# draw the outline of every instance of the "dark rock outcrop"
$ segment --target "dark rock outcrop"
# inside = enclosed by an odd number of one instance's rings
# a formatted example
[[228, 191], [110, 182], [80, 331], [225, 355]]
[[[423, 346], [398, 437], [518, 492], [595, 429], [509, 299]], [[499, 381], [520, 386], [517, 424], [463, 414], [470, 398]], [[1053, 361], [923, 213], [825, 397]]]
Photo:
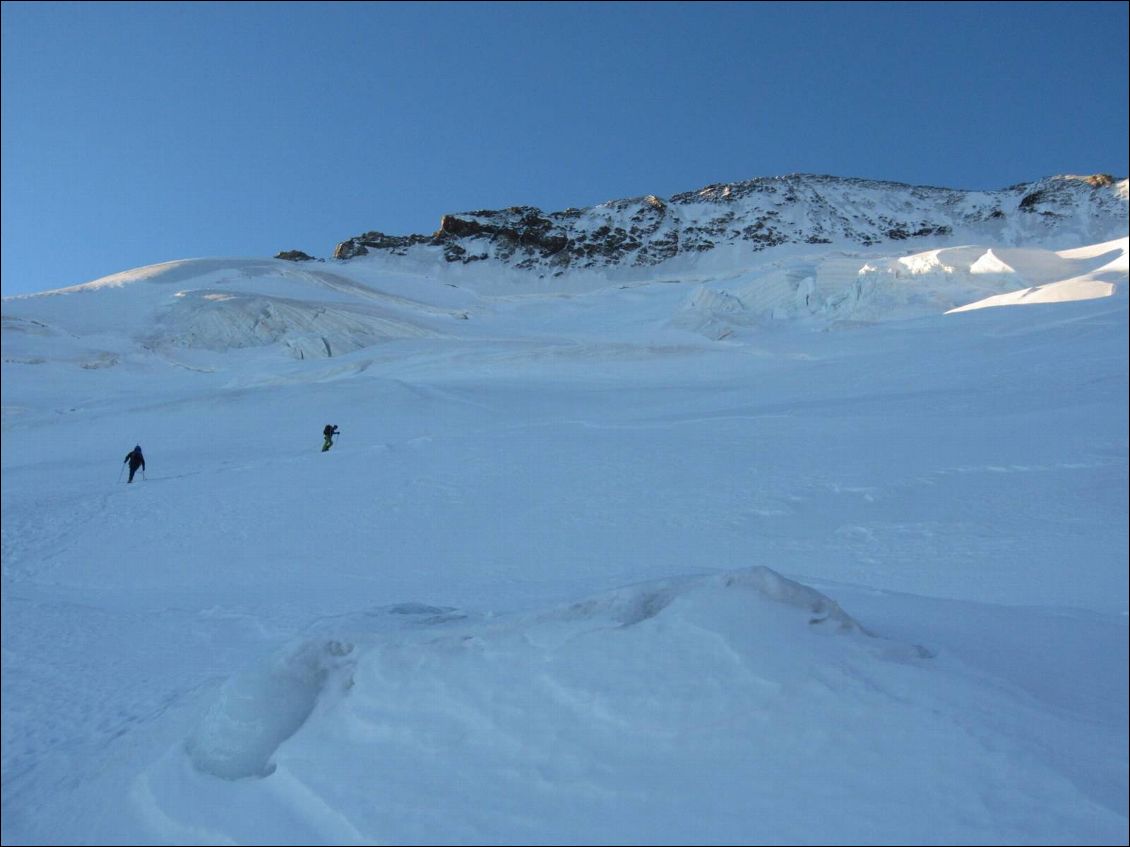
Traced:
[[392, 236], [372, 231], [337, 244], [333, 258], [344, 260], [379, 250], [399, 256], [420, 248], [434, 248], [446, 261], [465, 263], [492, 260], [543, 274], [558, 274], [567, 269], [656, 265], [681, 254], [705, 253], [724, 245], [743, 245], [757, 251], [785, 244], [828, 244], [840, 242], [865, 246], [919, 239], [974, 238], [1009, 244], [1062, 239], [1091, 244], [1127, 234], [1127, 188], [1126, 181], [1102, 174], [1090, 176], [1059, 176], [986, 193], [870, 180], [811, 175], [793, 175], [713, 185], [664, 200], [653, 195], [609, 202], [589, 208], [547, 213], [530, 206], [442, 215], [439, 228], [431, 235]]

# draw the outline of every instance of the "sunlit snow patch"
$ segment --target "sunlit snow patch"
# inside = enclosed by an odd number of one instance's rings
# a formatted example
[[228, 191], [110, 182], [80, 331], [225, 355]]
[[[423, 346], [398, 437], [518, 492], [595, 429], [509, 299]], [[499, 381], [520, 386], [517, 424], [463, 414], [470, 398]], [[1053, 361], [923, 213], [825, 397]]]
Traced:
[[738, 330], [783, 321], [807, 321], [821, 325], [886, 322], [945, 314], [993, 305], [1076, 300], [1110, 296], [1126, 279], [1127, 238], [1071, 250], [1055, 251], [1038, 248], [990, 247], [974, 245], [936, 249], [902, 256], [851, 254], [787, 258], [726, 278], [700, 284], [687, 297], [672, 317], [672, 324], [719, 340], [729, 338]]

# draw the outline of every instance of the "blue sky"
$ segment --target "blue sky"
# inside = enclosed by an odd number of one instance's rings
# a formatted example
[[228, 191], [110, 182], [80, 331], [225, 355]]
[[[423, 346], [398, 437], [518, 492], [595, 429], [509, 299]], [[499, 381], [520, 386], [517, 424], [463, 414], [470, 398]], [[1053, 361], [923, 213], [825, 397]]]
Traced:
[[1107, 3], [94, 3], [3, 2], [2, 278], [4, 295], [72, 285], [138, 266], [181, 258], [272, 255], [288, 248], [328, 257], [337, 242], [369, 230], [400, 234], [434, 231], [445, 213], [528, 204], [550, 211], [650, 193], [664, 196], [714, 183], [803, 171], [970, 189], [994, 189], [1059, 173], [1127, 173], [1127, 3]]

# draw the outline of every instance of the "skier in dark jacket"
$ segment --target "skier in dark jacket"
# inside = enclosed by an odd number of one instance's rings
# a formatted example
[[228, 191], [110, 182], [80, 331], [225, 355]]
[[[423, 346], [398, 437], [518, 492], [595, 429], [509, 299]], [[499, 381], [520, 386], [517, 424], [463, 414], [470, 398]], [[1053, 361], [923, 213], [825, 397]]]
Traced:
[[123, 461], [129, 463], [129, 477], [128, 482], [132, 483], [136, 472], [140, 468], [144, 474], [145, 466], [145, 462], [140, 445], [137, 445], [133, 450], [128, 453]]
[[324, 436], [324, 443], [322, 448], [322, 452], [328, 451], [333, 446], [333, 436], [340, 434], [337, 425], [333, 425], [327, 424], [324, 428], [323, 432]]

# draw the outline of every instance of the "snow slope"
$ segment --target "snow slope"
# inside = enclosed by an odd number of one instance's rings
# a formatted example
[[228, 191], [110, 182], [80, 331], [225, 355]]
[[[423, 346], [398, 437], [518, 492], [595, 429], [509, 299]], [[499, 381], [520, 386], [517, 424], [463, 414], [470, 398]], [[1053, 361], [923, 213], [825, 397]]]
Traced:
[[[5, 844], [457, 843], [1118, 844], [1127, 842], [1127, 238], [1068, 249], [986, 243], [901, 253], [839, 244], [681, 258], [647, 272], [605, 269], [534, 280], [502, 265], [428, 264], [406, 255], [299, 264], [261, 259], [199, 259], [143, 268], [72, 289], [3, 300], [3, 840]], [[144, 481], [122, 483], [121, 458], [137, 442], [148, 457]], [[325, 422], [343, 430], [331, 452], [319, 452]]]

